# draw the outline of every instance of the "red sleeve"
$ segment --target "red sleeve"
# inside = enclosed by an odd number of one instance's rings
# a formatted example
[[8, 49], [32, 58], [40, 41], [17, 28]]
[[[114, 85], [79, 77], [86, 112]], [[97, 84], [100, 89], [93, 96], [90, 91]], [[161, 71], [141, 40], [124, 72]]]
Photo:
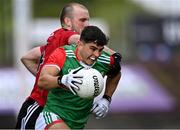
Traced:
[[114, 63], [114, 59], [112, 55], [110, 57], [110, 65], [111, 67]]
[[53, 43], [59, 46], [63, 46], [68, 44], [69, 37], [75, 34], [78, 34], [76, 32], [69, 30], [64, 29], [60, 29], [58, 30], [57, 30], [51, 34], [52, 35], [48, 38], [47, 42], [49, 43]]
[[44, 64], [47, 65], [53, 65], [59, 67], [61, 69], [63, 66], [66, 59], [66, 54], [64, 49], [62, 48], [57, 48], [49, 57], [46, 63]]
[[69, 38], [73, 35], [77, 34], [79, 34], [73, 31], [66, 31], [66, 33], [64, 33], [64, 42], [67, 43], [68, 43]]

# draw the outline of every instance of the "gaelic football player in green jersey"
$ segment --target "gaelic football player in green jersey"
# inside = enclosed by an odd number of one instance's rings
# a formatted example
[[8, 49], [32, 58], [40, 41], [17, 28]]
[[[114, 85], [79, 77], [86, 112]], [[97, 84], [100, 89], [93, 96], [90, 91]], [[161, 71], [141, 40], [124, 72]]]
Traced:
[[[104, 47], [108, 42], [107, 38], [103, 32], [99, 28], [95, 26], [88, 26], [83, 29], [80, 38], [80, 40], [77, 45], [73, 44], [58, 48], [51, 54], [48, 60], [40, 73], [40, 77], [38, 83], [40, 88], [49, 90], [47, 101], [45, 106], [43, 110], [39, 116], [36, 122], [35, 128], [38, 129], [83, 129], [88, 119], [90, 114], [92, 113], [99, 119], [105, 117], [108, 112], [111, 101], [111, 98], [116, 88], [121, 76], [121, 68], [120, 64], [121, 58], [120, 54], [118, 53], [111, 55], [108, 53], [103, 51]], [[74, 89], [78, 89], [78, 83], [82, 83], [80, 79], [83, 76], [72, 73], [80, 67], [91, 67], [99, 71], [103, 76], [107, 75], [107, 80], [105, 92], [103, 97], [99, 100], [93, 104], [93, 99], [84, 99], [79, 97], [74, 91]]]

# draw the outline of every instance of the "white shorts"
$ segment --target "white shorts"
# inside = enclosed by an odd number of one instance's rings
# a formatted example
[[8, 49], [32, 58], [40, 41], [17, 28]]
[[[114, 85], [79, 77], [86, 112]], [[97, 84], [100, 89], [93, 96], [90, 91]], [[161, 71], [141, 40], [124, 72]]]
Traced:
[[48, 129], [51, 125], [59, 122], [63, 122], [63, 120], [57, 115], [55, 113], [43, 111], [43, 113], [42, 111], [36, 121], [35, 128], [35, 130], [44, 129]]

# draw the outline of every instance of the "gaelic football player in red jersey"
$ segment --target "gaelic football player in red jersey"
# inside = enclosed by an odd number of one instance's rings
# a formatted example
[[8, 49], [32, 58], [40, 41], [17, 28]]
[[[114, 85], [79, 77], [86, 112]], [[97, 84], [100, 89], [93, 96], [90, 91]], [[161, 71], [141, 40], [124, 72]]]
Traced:
[[[47, 43], [46, 45], [39, 47], [34, 48], [28, 52], [25, 56], [23, 56], [21, 60], [22, 62], [31, 73], [35, 76], [36, 76], [36, 80], [32, 91], [31, 92], [30, 96], [26, 99], [21, 108], [18, 115], [17, 120], [16, 129], [34, 129], [35, 124], [36, 120], [43, 108], [45, 104], [47, 96], [47, 91], [42, 89], [39, 89], [37, 83], [39, 76], [40, 73], [44, 63], [48, 58], [51, 53], [57, 48], [66, 44], [76, 43], [79, 39], [79, 35], [85, 26], [89, 25], [89, 14], [88, 9], [84, 6], [78, 3], [70, 3], [63, 8], [61, 14], [60, 19], [62, 27], [62, 28], [57, 30], [48, 38]], [[39, 67], [37, 64], [37, 59], [40, 59]]]

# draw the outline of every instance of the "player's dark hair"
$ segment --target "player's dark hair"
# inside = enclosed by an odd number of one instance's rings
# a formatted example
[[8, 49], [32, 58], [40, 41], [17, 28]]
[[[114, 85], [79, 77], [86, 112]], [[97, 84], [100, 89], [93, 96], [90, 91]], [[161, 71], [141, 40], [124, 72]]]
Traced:
[[60, 18], [61, 26], [63, 27], [65, 25], [64, 20], [65, 17], [73, 18], [73, 13], [72, 15], [75, 6], [81, 7], [82, 8], [88, 10], [84, 5], [77, 3], [70, 3], [66, 5], [65, 5], [62, 10], [60, 14]]
[[88, 26], [84, 28], [82, 32], [80, 37], [80, 41], [82, 41], [84, 43], [90, 43], [92, 42], [98, 45], [99, 46], [103, 46], [108, 44], [108, 39], [105, 34], [100, 30], [102, 29], [100, 29], [96, 26]]

